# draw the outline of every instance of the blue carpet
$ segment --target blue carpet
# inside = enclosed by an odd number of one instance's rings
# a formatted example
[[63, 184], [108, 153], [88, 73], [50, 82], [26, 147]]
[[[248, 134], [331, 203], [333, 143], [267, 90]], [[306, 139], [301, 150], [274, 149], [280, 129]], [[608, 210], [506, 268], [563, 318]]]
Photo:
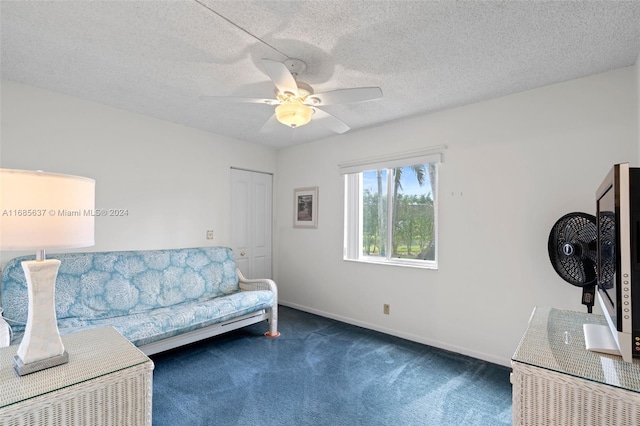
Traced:
[[266, 324], [258, 324], [201, 342], [152, 356], [154, 363], [153, 422], [155, 426], [172, 425], [368, 425], [445, 425], [486, 426], [511, 424], [511, 388], [508, 368], [281, 306], [279, 324], [282, 336], [274, 340], [262, 336], [267, 329]]

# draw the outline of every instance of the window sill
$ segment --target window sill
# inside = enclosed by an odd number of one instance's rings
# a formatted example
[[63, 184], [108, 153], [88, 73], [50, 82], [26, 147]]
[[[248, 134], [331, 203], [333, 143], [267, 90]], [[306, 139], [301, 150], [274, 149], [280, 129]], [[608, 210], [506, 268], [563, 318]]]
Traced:
[[343, 258], [343, 260], [350, 262], [364, 263], [382, 265], [413, 268], [421, 269], [438, 270], [437, 262], [433, 261], [419, 261], [407, 259], [384, 259], [369, 257], [364, 257], [356, 259]]

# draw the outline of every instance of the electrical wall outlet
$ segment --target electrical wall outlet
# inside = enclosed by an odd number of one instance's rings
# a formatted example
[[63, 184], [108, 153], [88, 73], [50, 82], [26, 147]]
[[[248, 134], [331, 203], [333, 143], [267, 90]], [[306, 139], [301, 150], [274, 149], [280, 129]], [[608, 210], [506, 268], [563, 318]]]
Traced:
[[206, 238], [210, 240], [213, 239], [213, 230], [207, 230], [206, 237]]
[[383, 307], [383, 313], [387, 315], [391, 314], [390, 313], [390, 305], [388, 304], [384, 304]]

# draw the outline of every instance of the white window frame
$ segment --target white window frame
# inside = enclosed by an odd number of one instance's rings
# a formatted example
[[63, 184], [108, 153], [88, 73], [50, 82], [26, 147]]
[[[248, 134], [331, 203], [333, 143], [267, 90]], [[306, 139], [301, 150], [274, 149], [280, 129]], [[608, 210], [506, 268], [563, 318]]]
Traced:
[[[438, 210], [439, 164], [436, 168], [436, 191], [433, 195], [434, 207], [434, 220], [435, 256], [434, 260], [403, 259], [390, 257], [390, 253], [384, 258], [377, 256], [367, 256], [362, 253], [363, 241], [362, 242], [363, 224], [360, 219], [363, 215], [363, 172], [368, 171], [399, 168], [418, 164], [442, 163], [442, 152], [447, 146], [439, 146], [423, 150], [361, 160], [340, 164], [340, 173], [344, 175], [345, 185], [345, 206], [344, 243], [343, 260], [350, 261], [430, 269], [438, 269]], [[387, 226], [387, 241], [391, 241], [394, 226]], [[392, 224], [392, 209], [387, 209], [387, 223]], [[387, 179], [387, 193], [392, 195], [391, 179]], [[355, 193], [359, 196], [351, 196]]]

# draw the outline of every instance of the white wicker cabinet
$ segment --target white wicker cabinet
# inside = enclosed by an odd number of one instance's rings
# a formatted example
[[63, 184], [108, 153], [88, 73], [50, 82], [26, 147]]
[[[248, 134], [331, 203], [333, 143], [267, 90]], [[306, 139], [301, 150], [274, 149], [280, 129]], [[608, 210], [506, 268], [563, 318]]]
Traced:
[[138, 349], [111, 327], [103, 327], [78, 332], [62, 337], [65, 347], [69, 353], [69, 363], [20, 377], [14, 372], [12, 360], [17, 350], [17, 345], [0, 349], [0, 426], [43, 425], [109, 425], [118, 426], [151, 425], [153, 362]]
[[625, 363], [621, 357], [593, 353], [586, 350], [582, 326], [586, 323], [606, 324], [604, 316], [545, 308], [536, 308], [531, 316], [528, 327], [512, 359], [513, 409], [513, 424], [525, 426], [547, 425], [551, 426], [574, 425], [591, 425], [606, 426], [623, 425], [640, 426], [640, 360], [635, 359], [633, 363]]

